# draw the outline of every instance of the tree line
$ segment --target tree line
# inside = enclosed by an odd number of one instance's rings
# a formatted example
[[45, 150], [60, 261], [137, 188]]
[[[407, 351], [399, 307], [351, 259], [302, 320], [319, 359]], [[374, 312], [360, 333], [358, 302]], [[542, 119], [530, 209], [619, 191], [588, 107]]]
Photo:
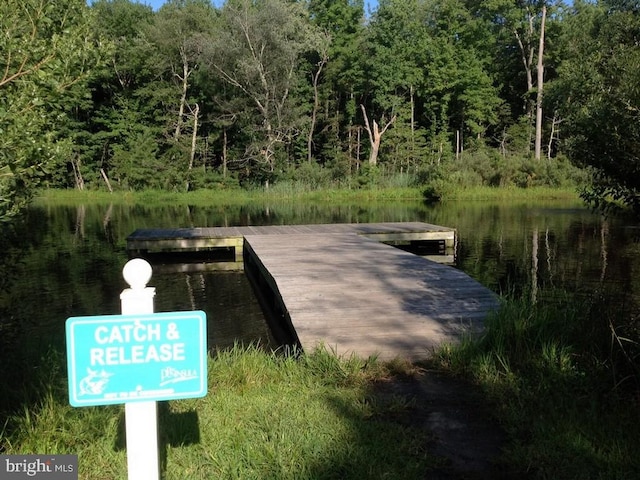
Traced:
[[129, 0], [95, 0], [89, 7], [84, 0], [4, 0], [0, 9], [0, 216], [5, 217], [25, 203], [35, 187], [186, 190], [254, 185], [267, 186], [290, 179], [316, 184], [362, 185], [384, 175], [404, 175], [424, 184], [444, 178], [462, 184], [527, 185], [542, 181], [555, 185], [574, 173], [569, 164], [590, 168], [592, 183], [584, 197], [596, 203], [612, 197], [640, 210], [638, 197], [640, 140], [640, 3], [636, 0], [577, 1], [517, 0], [381, 0], [375, 12], [365, 12], [363, 0], [227, 0], [220, 8], [205, 0], [170, 0], [157, 11]]

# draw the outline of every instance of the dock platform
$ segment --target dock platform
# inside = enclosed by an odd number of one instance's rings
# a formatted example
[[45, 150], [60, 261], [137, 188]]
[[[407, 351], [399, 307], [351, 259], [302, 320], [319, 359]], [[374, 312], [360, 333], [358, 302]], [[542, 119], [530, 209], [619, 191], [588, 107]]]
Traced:
[[460, 270], [405, 251], [402, 246], [435, 242], [441, 256], [454, 258], [455, 229], [418, 222], [399, 223], [224, 227], [137, 230], [126, 239], [129, 253], [140, 254], [194, 251], [222, 248], [232, 251], [232, 265], [244, 269], [275, 324], [296, 345], [308, 352], [321, 345], [340, 355], [376, 356], [381, 359], [400, 357], [412, 360], [425, 359], [439, 344], [459, 341], [462, 334], [482, 331], [487, 313], [499, 307], [496, 295]]
[[499, 307], [496, 295], [461, 271], [358, 235], [335, 234], [330, 236], [288, 235], [284, 238], [266, 235], [249, 235], [245, 237], [245, 270], [252, 281], [257, 283], [262, 292], [269, 292], [271, 307], [279, 318], [294, 332], [298, 345], [307, 352], [322, 344], [339, 355], [375, 356], [381, 359], [400, 357], [415, 360], [427, 358], [434, 347], [443, 343], [459, 341], [461, 335], [481, 331], [488, 311]]

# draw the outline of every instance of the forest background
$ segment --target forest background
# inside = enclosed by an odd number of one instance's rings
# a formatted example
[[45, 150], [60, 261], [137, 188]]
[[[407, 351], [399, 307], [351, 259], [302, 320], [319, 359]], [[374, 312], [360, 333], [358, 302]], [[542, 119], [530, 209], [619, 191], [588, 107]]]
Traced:
[[428, 198], [437, 199], [450, 188], [477, 186], [584, 185], [583, 197], [596, 204], [615, 199], [640, 212], [637, 190], [640, 182], [640, 5], [637, 0], [578, 1], [573, 3], [521, 0], [381, 0], [375, 12], [365, 15], [363, 0], [228, 0], [218, 7], [206, 0], [170, 0], [157, 10], [128, 0], [95, 0], [90, 6], [83, 0], [5, 0], [0, 7], [0, 201], [0, 218], [8, 218], [26, 204], [37, 187], [122, 190], [160, 189], [174, 191], [284, 185], [360, 188], [372, 185], [420, 186]]

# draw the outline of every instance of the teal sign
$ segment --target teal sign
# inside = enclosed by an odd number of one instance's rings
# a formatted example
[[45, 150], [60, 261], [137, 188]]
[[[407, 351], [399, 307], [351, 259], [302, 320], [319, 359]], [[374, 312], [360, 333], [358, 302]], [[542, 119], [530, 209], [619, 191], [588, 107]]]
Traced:
[[202, 397], [207, 394], [206, 314], [200, 311], [131, 315], [114, 315], [67, 318], [66, 325], [67, 359], [70, 404], [76, 407], [115, 404], [137, 401], [155, 401]]

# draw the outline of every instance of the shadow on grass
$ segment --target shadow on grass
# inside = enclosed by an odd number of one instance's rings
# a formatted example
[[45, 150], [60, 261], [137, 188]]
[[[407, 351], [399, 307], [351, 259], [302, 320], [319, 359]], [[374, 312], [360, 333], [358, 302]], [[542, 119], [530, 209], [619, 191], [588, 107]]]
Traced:
[[[198, 413], [194, 410], [181, 412], [172, 412], [169, 402], [158, 402], [158, 439], [160, 470], [161, 474], [166, 471], [168, 452], [169, 448], [181, 447], [198, 444], [200, 443], [200, 429]], [[114, 443], [114, 450], [119, 451], [126, 450], [126, 417], [124, 409], [119, 416], [117, 430]]]

